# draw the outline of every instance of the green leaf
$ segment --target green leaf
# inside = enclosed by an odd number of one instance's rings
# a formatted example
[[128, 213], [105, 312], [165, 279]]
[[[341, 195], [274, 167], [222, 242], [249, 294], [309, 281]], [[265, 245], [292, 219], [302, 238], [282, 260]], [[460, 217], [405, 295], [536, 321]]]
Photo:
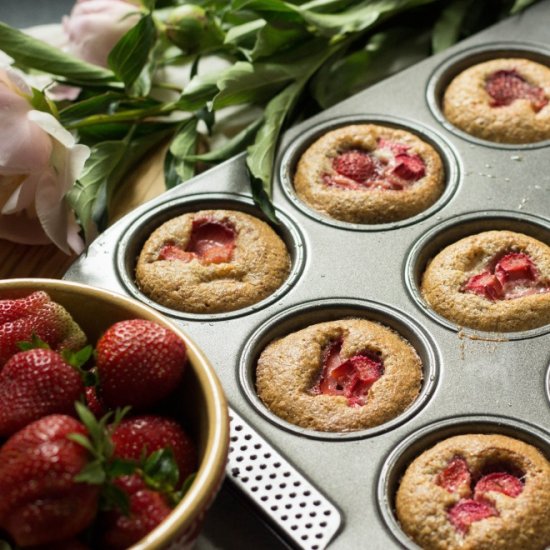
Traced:
[[165, 163], [165, 180], [167, 188], [171, 188], [178, 184], [183, 182], [190, 178], [194, 175], [194, 163], [188, 161], [185, 157], [195, 153], [197, 140], [197, 119], [193, 117], [180, 126], [180, 128], [172, 142], [166, 156]]
[[156, 1], [157, 0], [140, 0], [143, 7], [149, 11], [153, 11], [155, 9]]
[[529, 6], [535, 3], [538, 0], [516, 0], [510, 11], [510, 15], [512, 15], [516, 14], [525, 9]]
[[63, 124], [75, 120], [81, 119], [87, 116], [100, 113], [113, 112], [120, 101], [126, 98], [124, 94], [116, 92], [106, 92], [72, 104], [60, 111], [60, 118]]
[[218, 92], [218, 88], [216, 84], [219, 78], [218, 73], [211, 73], [204, 75], [197, 75], [191, 80], [174, 106], [180, 110], [193, 112], [205, 106]]
[[147, 457], [142, 467], [145, 481], [149, 487], [165, 492], [169, 492], [174, 490], [179, 480], [179, 469], [171, 449], [166, 448], [155, 451]]
[[131, 88], [146, 65], [149, 59], [149, 55], [155, 43], [157, 34], [155, 24], [151, 15], [147, 14], [142, 17], [139, 22], [126, 33], [113, 48], [110, 53], [108, 59], [108, 63], [110, 67], [119, 79], [123, 81], [127, 88]]
[[130, 475], [134, 473], [138, 467], [137, 463], [133, 461], [116, 458], [108, 464], [108, 473], [110, 478], [113, 479], [121, 476]]
[[255, 60], [275, 54], [279, 52], [293, 47], [298, 42], [305, 39], [307, 33], [302, 29], [280, 29], [268, 24], [261, 28], [257, 34], [257, 38], [253, 49], [250, 53], [250, 59]]
[[48, 343], [43, 341], [34, 331], [31, 336], [31, 341], [19, 341], [15, 344], [19, 349], [23, 351], [27, 351], [33, 349], [51, 349]]
[[35, 110], [42, 111], [51, 114], [57, 118], [57, 109], [54, 103], [48, 99], [46, 95], [41, 91], [33, 87], [32, 90], [31, 104]]
[[[374, 83], [379, 81], [429, 56], [430, 50], [431, 27], [424, 29], [417, 27], [393, 27], [386, 31], [373, 35], [365, 47], [344, 57], [340, 56], [324, 64], [313, 80], [311, 86], [313, 96], [322, 108], [327, 108]], [[341, 86], [342, 82], [346, 82], [346, 86]]]
[[234, 0], [233, 4], [238, 9], [248, 9], [257, 13], [269, 23], [275, 26], [281, 26], [285, 27], [303, 24], [303, 19], [299, 12], [298, 8], [290, 3], [279, 0]]
[[[249, 167], [247, 167], [249, 173], [251, 190], [252, 192], [252, 197], [256, 205], [258, 205], [262, 211], [268, 218], [273, 223], [278, 225], [280, 223], [276, 216], [276, 211], [266, 190], [265, 182], [261, 179], [254, 176]], [[269, 191], [271, 191], [271, 181], [268, 179]]]
[[122, 141], [106, 141], [98, 144], [92, 148], [91, 154], [85, 164], [83, 174], [68, 193], [68, 199], [78, 218], [84, 230], [85, 236], [88, 242], [94, 239], [96, 233], [93, 220], [93, 214], [96, 201], [101, 189], [105, 191], [109, 177], [117, 164], [121, 159], [126, 149], [126, 144]]
[[58, 49], [0, 22], [0, 49], [13, 58], [18, 65], [70, 79], [81, 84], [102, 83], [116, 80], [115, 75], [110, 71], [80, 60]]
[[103, 466], [102, 462], [98, 460], [95, 460], [90, 462], [82, 469], [80, 473], [75, 476], [75, 481], [80, 482], [85, 482], [89, 484], [102, 485], [106, 480], [106, 475]]
[[93, 348], [90, 344], [80, 350], [76, 351], [66, 349], [62, 351], [62, 356], [67, 363], [74, 367], [78, 369], [88, 361], [92, 355], [93, 351]]
[[186, 494], [192, 485], [197, 475], [197, 473], [196, 472], [187, 476], [182, 485], [182, 487], [180, 491], [181, 492], [181, 496], [180, 498]]
[[12, 546], [7, 542], [3, 540], [0, 540], [0, 550], [13, 550]]
[[236, 26], [230, 28], [226, 34], [225, 39], [225, 44], [244, 45], [254, 41], [259, 30], [267, 24], [264, 20], [254, 20], [249, 22]]
[[100, 508], [103, 510], [109, 510], [118, 509], [124, 516], [129, 516], [130, 510], [130, 503], [128, 494], [119, 487], [111, 483], [106, 483], [102, 488], [100, 504]]
[[84, 373], [83, 378], [83, 382], [86, 388], [87, 387], [93, 387], [98, 385], [98, 379], [97, 372], [94, 370], [89, 370]]
[[300, 11], [306, 23], [312, 26], [313, 30], [322, 36], [333, 37], [353, 33], [361, 32], [386, 19], [390, 16], [418, 6], [435, 2], [437, 0], [364, 0], [354, 5], [354, 7], [340, 13], [316, 13], [303, 7]]
[[68, 435], [67, 434], [67, 438], [77, 443], [81, 446], [88, 450], [92, 455], [96, 454], [93, 446], [88, 437], [84, 436], [83, 434], [77, 433], [72, 433]]
[[194, 162], [198, 161], [210, 163], [217, 163], [228, 159], [243, 151], [245, 147], [251, 143], [258, 129], [264, 121], [263, 116], [250, 124], [240, 132], [234, 136], [221, 146], [209, 152], [198, 155], [187, 155], [186, 160]]
[[434, 53], [441, 52], [455, 43], [459, 40], [462, 26], [465, 19], [470, 9], [473, 0], [453, 0], [443, 9], [439, 18], [434, 25], [432, 39], [432, 48]]

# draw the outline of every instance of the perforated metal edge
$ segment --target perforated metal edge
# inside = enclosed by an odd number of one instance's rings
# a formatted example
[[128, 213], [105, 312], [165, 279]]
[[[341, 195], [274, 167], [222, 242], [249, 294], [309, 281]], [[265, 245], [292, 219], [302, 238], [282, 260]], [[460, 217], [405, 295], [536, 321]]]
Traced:
[[327, 547], [343, 525], [342, 515], [335, 505], [331, 502], [305, 477], [245, 420], [234, 410], [230, 408], [230, 445], [226, 472], [228, 477], [247, 498], [263, 513], [268, 517], [273, 528], [294, 547], [306, 550], [321, 550]]

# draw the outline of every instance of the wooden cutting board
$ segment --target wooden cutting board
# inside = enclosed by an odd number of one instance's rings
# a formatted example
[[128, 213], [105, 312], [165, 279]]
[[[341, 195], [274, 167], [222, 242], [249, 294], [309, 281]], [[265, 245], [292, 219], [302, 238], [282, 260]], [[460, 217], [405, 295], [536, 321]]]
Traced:
[[[68, 256], [52, 245], [40, 246], [31, 246], [17, 244], [0, 239], [0, 279], [27, 277], [61, 278], [65, 272], [77, 256]], [[164, 149], [161, 149], [141, 162], [141, 163], [120, 189], [115, 197], [111, 222], [115, 221], [131, 210], [165, 191], [164, 185], [163, 168]]]

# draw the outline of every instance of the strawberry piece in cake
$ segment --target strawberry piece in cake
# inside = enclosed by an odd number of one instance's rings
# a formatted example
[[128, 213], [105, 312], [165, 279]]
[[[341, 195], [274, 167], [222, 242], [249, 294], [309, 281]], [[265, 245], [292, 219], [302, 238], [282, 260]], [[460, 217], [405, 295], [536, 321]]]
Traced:
[[547, 105], [548, 99], [545, 97], [544, 90], [540, 87], [529, 84], [520, 73], [513, 69], [511, 70], [500, 70], [495, 72], [488, 77], [485, 85], [485, 89], [492, 99], [490, 103], [491, 107], [500, 107], [509, 105], [518, 99], [525, 99], [529, 100], [534, 111], [537, 112]]
[[514, 498], [518, 496], [523, 490], [523, 484], [519, 478], [511, 474], [502, 472], [496, 472], [484, 476], [476, 483], [475, 490], [475, 498], [479, 500], [487, 493], [491, 491], [499, 492]]
[[233, 227], [228, 224], [205, 218], [201, 218], [193, 221], [191, 234], [187, 246], [183, 249], [172, 243], [165, 244], [161, 249], [159, 255], [159, 260], [179, 260], [188, 262], [194, 259], [198, 259], [205, 263], [218, 263], [229, 262], [235, 245], [235, 231]]
[[463, 499], [453, 506], [448, 511], [448, 519], [456, 530], [463, 534], [467, 533], [472, 523], [491, 517], [498, 516], [498, 512], [493, 505], [485, 501], [481, 500]]
[[359, 406], [364, 405], [369, 388], [383, 375], [383, 365], [381, 360], [368, 351], [350, 358], [345, 361], [341, 360], [340, 353], [343, 342], [339, 340], [328, 344], [323, 353], [323, 364], [320, 378], [311, 391], [314, 395], [341, 395], [348, 398], [348, 406]]
[[439, 473], [436, 479], [436, 483], [451, 493], [455, 492], [462, 487], [466, 486], [470, 489], [471, 479], [471, 475], [467, 463], [463, 457], [454, 457], [443, 471]]

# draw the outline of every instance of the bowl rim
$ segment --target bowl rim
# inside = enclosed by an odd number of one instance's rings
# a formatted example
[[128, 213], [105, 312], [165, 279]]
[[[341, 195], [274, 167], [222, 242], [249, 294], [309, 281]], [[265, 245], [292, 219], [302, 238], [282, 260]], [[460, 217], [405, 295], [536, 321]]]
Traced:
[[133, 550], [151, 550], [167, 546], [175, 539], [193, 526], [194, 522], [198, 520], [213, 499], [220, 486], [224, 476], [229, 444], [229, 417], [227, 401], [219, 380], [212, 366], [207, 358], [190, 337], [175, 323], [150, 307], [136, 300], [106, 289], [99, 288], [84, 284], [55, 279], [39, 278], [16, 278], [0, 280], [0, 292], [10, 289], [34, 290], [65, 289], [70, 292], [81, 293], [91, 297], [98, 295], [111, 301], [116, 305], [120, 305], [147, 317], [172, 330], [185, 341], [189, 362], [201, 386], [205, 391], [207, 415], [209, 422], [209, 432], [204, 451], [204, 455], [194, 481], [186, 495], [165, 520], [145, 537], [132, 546]]

